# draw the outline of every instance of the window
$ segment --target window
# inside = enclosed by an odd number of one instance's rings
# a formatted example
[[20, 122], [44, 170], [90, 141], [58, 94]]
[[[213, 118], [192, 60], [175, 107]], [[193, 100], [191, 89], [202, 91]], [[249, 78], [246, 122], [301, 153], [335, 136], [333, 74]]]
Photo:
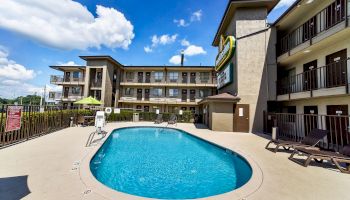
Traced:
[[162, 89], [160, 88], [154, 88], [153, 91], [153, 96], [156, 97], [162, 97]]
[[163, 72], [154, 72], [154, 76], [155, 82], [161, 82], [163, 79]]
[[73, 72], [73, 78], [77, 79], [81, 77], [80, 76], [81, 73], [77, 71]]
[[199, 92], [199, 96], [200, 98], [204, 98], [208, 96], [209, 96], [209, 90], [207, 89], [200, 89]]
[[55, 92], [49, 92], [49, 99], [54, 99], [55, 97]]
[[169, 74], [169, 78], [170, 82], [177, 82], [178, 81], [179, 73], [177, 72], [170, 72]]
[[129, 81], [133, 81], [134, 77], [134, 72], [126, 72], [126, 80]]
[[133, 94], [133, 88], [125, 88], [125, 95], [130, 96], [134, 95]]
[[169, 89], [169, 97], [178, 97], [179, 93], [178, 89]]
[[78, 87], [72, 87], [72, 94], [80, 94], [81, 92], [80, 88], [81, 89], [82, 88]]
[[202, 83], [208, 83], [209, 79], [209, 72], [200, 72], [200, 79]]

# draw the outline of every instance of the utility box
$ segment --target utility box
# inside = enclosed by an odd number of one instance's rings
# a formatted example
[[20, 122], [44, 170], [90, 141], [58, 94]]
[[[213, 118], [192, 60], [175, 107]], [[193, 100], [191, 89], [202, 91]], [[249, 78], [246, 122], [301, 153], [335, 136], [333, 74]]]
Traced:
[[133, 122], [139, 122], [139, 113], [133, 113]]

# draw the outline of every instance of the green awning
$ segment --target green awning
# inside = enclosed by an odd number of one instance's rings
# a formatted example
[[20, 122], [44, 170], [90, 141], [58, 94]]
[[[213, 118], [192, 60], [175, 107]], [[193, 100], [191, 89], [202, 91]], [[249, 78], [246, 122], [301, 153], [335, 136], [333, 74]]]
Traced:
[[78, 101], [74, 102], [74, 104], [79, 104], [94, 105], [101, 105], [102, 103], [94, 98], [90, 96], [85, 98], [84, 98]]

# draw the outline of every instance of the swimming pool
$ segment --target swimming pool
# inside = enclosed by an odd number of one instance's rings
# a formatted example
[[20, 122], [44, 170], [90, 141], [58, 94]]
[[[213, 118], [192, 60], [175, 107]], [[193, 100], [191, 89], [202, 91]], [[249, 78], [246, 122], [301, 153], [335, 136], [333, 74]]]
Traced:
[[90, 162], [90, 169], [92, 173], [98, 181], [111, 188], [118, 191], [134, 195], [145, 197], [167, 199], [188, 199], [206, 197], [220, 194], [228, 192], [238, 188], [245, 184], [250, 178], [252, 174], [252, 170], [249, 164], [239, 155], [231, 151], [224, 149], [200, 139], [180, 130], [168, 128], [150, 127], [132, 127], [114, 130], [94, 156]]

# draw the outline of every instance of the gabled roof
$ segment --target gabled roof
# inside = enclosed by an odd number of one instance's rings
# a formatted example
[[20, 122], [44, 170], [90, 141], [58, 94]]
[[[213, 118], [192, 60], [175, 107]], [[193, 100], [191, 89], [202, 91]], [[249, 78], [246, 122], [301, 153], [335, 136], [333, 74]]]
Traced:
[[263, 6], [267, 7], [268, 11], [268, 13], [275, 7], [280, 0], [229, 0], [223, 16], [219, 26], [212, 43], [213, 46], [217, 46], [219, 43], [220, 36], [224, 31], [227, 27], [232, 18], [234, 13], [237, 8], [254, 7], [259, 7]]
[[226, 93], [216, 94], [218, 95], [209, 96], [200, 101], [199, 104], [204, 103], [210, 101], [214, 101], [231, 102], [236, 102], [240, 101], [241, 98], [239, 96], [233, 95], [229, 93], [225, 92]]

